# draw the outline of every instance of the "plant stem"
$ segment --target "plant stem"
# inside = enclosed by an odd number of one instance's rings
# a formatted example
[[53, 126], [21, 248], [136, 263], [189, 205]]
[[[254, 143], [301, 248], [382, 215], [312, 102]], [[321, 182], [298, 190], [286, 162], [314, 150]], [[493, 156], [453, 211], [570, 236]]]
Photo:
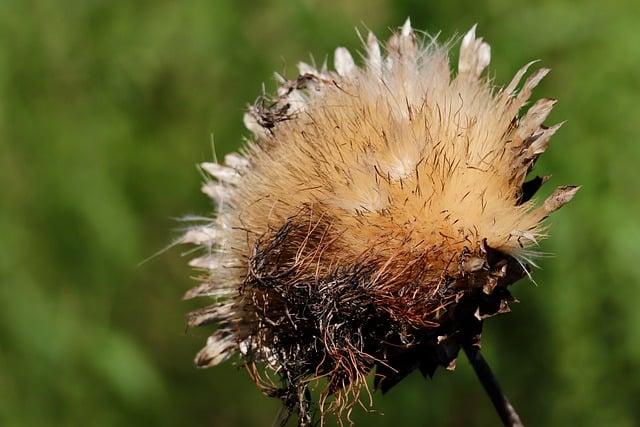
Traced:
[[468, 343], [462, 345], [463, 349], [477, 376], [491, 400], [504, 425], [510, 427], [524, 427], [517, 413], [502, 390], [497, 380], [493, 374], [488, 364], [480, 352], [479, 348]]

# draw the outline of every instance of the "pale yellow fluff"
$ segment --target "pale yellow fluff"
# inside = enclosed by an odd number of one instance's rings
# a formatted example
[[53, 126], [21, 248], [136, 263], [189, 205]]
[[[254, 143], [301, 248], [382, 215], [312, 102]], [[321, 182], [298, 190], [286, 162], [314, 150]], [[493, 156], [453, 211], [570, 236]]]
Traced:
[[[208, 274], [201, 285], [187, 295], [232, 296], [246, 275], [253, 244], [262, 234], [278, 229], [288, 219], [306, 210], [310, 229], [320, 220], [328, 222], [340, 250], [324, 258], [327, 264], [313, 267], [320, 269], [351, 262], [370, 252], [393, 259], [395, 253], [438, 253], [431, 265], [437, 274], [456, 253], [479, 251], [484, 238], [490, 246], [523, 261], [544, 234], [541, 220], [573, 196], [575, 188], [562, 188], [538, 209], [530, 202], [517, 205], [521, 186], [535, 158], [547, 148], [549, 139], [560, 126], [542, 126], [555, 101], [542, 99], [519, 116], [519, 112], [548, 69], [538, 70], [520, 84], [531, 63], [524, 67], [504, 89], [495, 88], [483, 73], [490, 60], [490, 47], [475, 35], [475, 26], [462, 39], [457, 74], [450, 69], [447, 49], [432, 41], [420, 42], [408, 22], [382, 48], [373, 34], [368, 35], [363, 63], [360, 67], [345, 48], [335, 50], [335, 72], [300, 63], [298, 80], [283, 81], [272, 111], [282, 107], [282, 115], [267, 123], [259, 107], [251, 107], [244, 120], [254, 135], [239, 154], [228, 155], [223, 164], [205, 163], [201, 168], [214, 179], [207, 180], [202, 190], [215, 200], [218, 213], [213, 223], [190, 231], [182, 240], [203, 246], [207, 252], [191, 263]], [[232, 344], [227, 337], [210, 341], [204, 350], [216, 364], [227, 355]]]

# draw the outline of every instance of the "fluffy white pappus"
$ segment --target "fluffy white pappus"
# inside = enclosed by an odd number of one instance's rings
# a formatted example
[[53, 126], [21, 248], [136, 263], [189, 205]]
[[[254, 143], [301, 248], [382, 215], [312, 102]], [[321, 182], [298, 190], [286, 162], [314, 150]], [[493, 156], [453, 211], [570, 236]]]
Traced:
[[[526, 179], [537, 158], [548, 148], [550, 139], [560, 125], [548, 127], [543, 124], [556, 102], [545, 98], [522, 111], [535, 87], [549, 70], [539, 69], [522, 82], [532, 64], [526, 64], [504, 88], [498, 88], [483, 74], [491, 60], [491, 47], [476, 35], [475, 25], [462, 39], [457, 70], [451, 70], [447, 48], [434, 41], [418, 39], [409, 21], [382, 46], [373, 34], [366, 36], [363, 65], [358, 65], [347, 49], [339, 46], [334, 55], [334, 72], [300, 62], [298, 78], [283, 81], [274, 99], [250, 107], [243, 120], [253, 135], [240, 154], [227, 155], [224, 164], [204, 163], [201, 169], [210, 177], [202, 189], [217, 205], [217, 217], [213, 223], [187, 232], [182, 241], [203, 246], [204, 253], [190, 264], [204, 273], [203, 283], [186, 295], [231, 298], [235, 308], [216, 309], [214, 318], [223, 318], [227, 329], [214, 335], [198, 358], [198, 366], [210, 366], [227, 358], [228, 354], [251, 345], [244, 340], [239, 289], [249, 273], [253, 247], [261, 237], [277, 230], [303, 212], [311, 230], [319, 220], [330, 226], [331, 251], [306, 268], [327, 271], [337, 265], [350, 265], [371, 254], [391, 260], [400, 253], [404, 258], [432, 253], [430, 278], [437, 278], [447, 271], [452, 259], [462, 253], [481, 253], [484, 244], [526, 263], [535, 253], [535, 247], [545, 235], [544, 219], [571, 199], [579, 187], [560, 187], [538, 208], [531, 197], [546, 178]], [[309, 239], [305, 248], [321, 247], [317, 240]]]

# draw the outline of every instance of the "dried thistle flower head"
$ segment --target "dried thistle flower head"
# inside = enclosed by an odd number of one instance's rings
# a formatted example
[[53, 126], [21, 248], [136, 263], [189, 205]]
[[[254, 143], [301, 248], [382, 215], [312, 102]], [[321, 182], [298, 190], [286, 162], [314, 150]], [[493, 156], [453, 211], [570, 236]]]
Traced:
[[374, 384], [385, 392], [415, 368], [430, 376], [438, 366], [453, 367], [462, 342], [479, 343], [482, 319], [506, 311], [512, 298], [506, 287], [527, 274], [538, 242], [545, 234], [544, 218], [573, 198], [578, 187], [560, 187], [538, 208], [530, 199], [548, 177], [526, 178], [560, 124], [548, 127], [543, 124], [556, 101], [543, 98], [521, 113], [533, 90], [549, 70], [540, 68], [521, 83], [531, 64], [524, 66], [507, 86], [497, 90], [483, 73], [490, 61], [490, 47], [471, 30], [462, 38], [457, 74], [450, 70], [447, 48], [432, 40], [419, 40], [408, 22], [381, 47], [374, 34], [368, 34], [364, 63], [359, 67], [345, 47], [335, 51], [335, 71], [299, 63], [299, 76], [292, 81], [281, 78], [276, 97], [262, 99], [245, 114], [245, 125], [254, 134], [239, 154], [226, 155], [224, 163], [203, 163], [202, 168], [208, 177], [202, 190], [216, 202], [217, 216], [211, 223], [189, 229], [180, 241], [200, 245], [203, 254], [189, 263], [201, 273], [201, 284], [187, 293], [185, 297], [213, 296], [214, 304], [188, 315], [189, 326], [219, 325], [195, 360], [199, 367], [213, 366], [237, 354], [257, 384], [269, 395], [280, 397], [290, 409], [298, 410], [301, 425], [310, 421], [308, 385], [321, 378], [320, 406], [339, 411], [352, 408], [369, 373], [375, 372]]

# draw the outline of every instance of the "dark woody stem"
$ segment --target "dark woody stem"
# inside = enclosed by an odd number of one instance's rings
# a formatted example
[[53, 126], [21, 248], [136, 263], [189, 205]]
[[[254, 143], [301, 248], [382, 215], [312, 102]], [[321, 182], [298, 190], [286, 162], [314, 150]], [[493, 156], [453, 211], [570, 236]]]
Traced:
[[502, 391], [498, 382], [486, 361], [480, 352], [479, 348], [469, 343], [462, 345], [463, 349], [477, 376], [491, 400], [504, 425], [510, 427], [524, 427], [518, 415], [506, 396]]

